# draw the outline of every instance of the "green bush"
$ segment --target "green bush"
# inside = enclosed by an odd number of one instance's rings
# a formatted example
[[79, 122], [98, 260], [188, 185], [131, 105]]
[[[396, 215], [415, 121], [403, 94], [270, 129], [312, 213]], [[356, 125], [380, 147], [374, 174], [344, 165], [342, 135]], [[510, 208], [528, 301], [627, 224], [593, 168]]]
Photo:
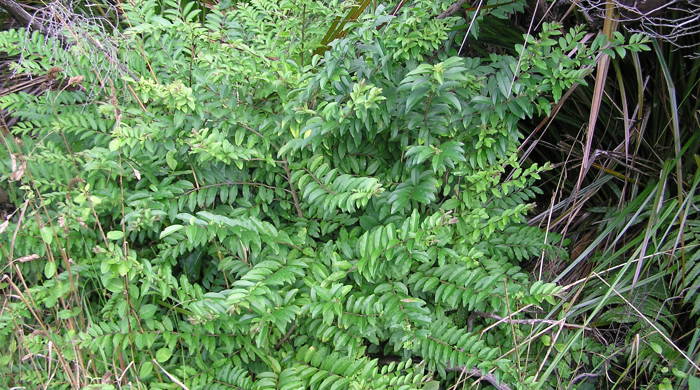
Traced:
[[[42, 76], [58, 65], [64, 82], [40, 95], [17, 93], [1, 97], [1, 107], [21, 119], [5, 142], [3, 176], [18, 210], [5, 228], [2, 253], [8, 260], [2, 286], [12, 297], [0, 315], [1, 383], [6, 386], [65, 388], [428, 389], [463, 381], [462, 373], [500, 388], [566, 387], [578, 368], [599, 365], [604, 347], [584, 337], [558, 365], [557, 377], [538, 377], [551, 337], [567, 340], [571, 329], [535, 319], [553, 303], [561, 287], [531, 279], [519, 264], [531, 258], [566, 256], [551, 243], [558, 239], [524, 223], [543, 167], [518, 163], [519, 120], [548, 112], [565, 90], [584, 79], [599, 53], [645, 48], [637, 35], [628, 43], [597, 38], [585, 46], [584, 29], [545, 25], [539, 37], [526, 36], [515, 57], [494, 54], [482, 59], [456, 56], [464, 33], [455, 17], [435, 18], [450, 5], [448, 1], [417, 0], [395, 10], [370, 5], [357, 20], [348, 19], [344, 31], [328, 41], [327, 25], [354, 11], [341, 2], [255, 0], [234, 6], [224, 1], [202, 17], [201, 10], [143, 0], [123, 5], [123, 32], [109, 36], [88, 29], [95, 39], [81, 39], [68, 47], [53, 38], [13, 30], [0, 33], [0, 50], [18, 58], [13, 70]], [[483, 17], [505, 17], [523, 6], [520, 0], [491, 8]], [[534, 326], [546, 337], [523, 340]]]

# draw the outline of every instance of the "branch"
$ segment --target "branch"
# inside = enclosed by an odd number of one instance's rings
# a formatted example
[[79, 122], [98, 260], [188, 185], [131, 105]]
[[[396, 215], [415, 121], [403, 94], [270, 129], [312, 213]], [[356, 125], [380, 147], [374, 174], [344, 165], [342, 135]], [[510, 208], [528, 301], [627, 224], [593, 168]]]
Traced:
[[486, 381], [498, 390], [512, 390], [509, 386], [500, 382], [494, 375], [488, 372], [485, 372], [480, 369], [475, 367], [468, 369], [465, 367], [449, 367], [445, 370], [456, 372], [461, 372], [469, 377], [476, 377], [480, 380]]
[[65, 44], [65, 37], [57, 33], [52, 33], [47, 27], [40, 23], [19, 4], [14, 0], [0, 0], [0, 7], [7, 11], [10, 15], [14, 19], [19, 23], [30, 28], [41, 32], [48, 36], [53, 36], [64, 44]]
[[275, 346], [275, 350], [279, 350], [283, 344], [287, 342], [290, 338], [293, 333], [296, 329], [297, 328], [296, 324], [293, 324], [283, 337], [277, 342]]
[[502, 317], [495, 314], [482, 312], [473, 312], [469, 317], [476, 316], [485, 318], [489, 318], [497, 320], [497, 323], [493, 325], [503, 322], [505, 323], [535, 325], [540, 324], [556, 325], [560, 325], [564, 327], [571, 328], [589, 330], [589, 331], [594, 329], [587, 327], [582, 325], [565, 323], [561, 320], [537, 319], [514, 319], [506, 317]]
[[294, 206], [296, 211], [299, 218], [305, 218], [301, 209], [299, 199], [297, 193], [291, 180], [291, 173], [286, 160], [281, 162], [286, 174], [286, 178], [288, 182], [293, 200]]
[[[245, 185], [257, 187], [262, 187], [267, 188], [272, 190], [276, 190], [279, 188], [274, 186], [268, 185], [264, 183], [254, 182], [245, 182], [225, 181], [225, 182], [206, 185], [201, 186], [187, 190], [181, 195], [188, 195], [194, 192], [200, 191], [205, 189], [217, 187], [239, 185]], [[286, 189], [283, 189], [285, 191], [292, 192]]]
[[438, 19], [443, 19], [448, 17], [451, 16], [459, 11], [467, 0], [458, 0], [447, 8], [447, 9], [436, 17]]
[[570, 383], [569, 388], [570, 390], [573, 386], [573, 385], [585, 379], [594, 378], [599, 376], [599, 374], [593, 373], [582, 373], [573, 378]]
[[[458, 0], [447, 8], [444, 12], [436, 16], [437, 19], [443, 19], [453, 15], [459, 11], [467, 0]], [[499, 3], [467, 8], [466, 7], [465, 11], [475, 11], [479, 12], [479, 8], [483, 10], [496, 8], [502, 6], [511, 4], [515, 2], [515, 0], [510, 0]]]
[[[59, 29], [52, 30], [47, 24], [41, 22], [29, 13], [18, 3], [14, 0], [0, 0], [0, 8], [6, 11], [19, 23], [33, 30], [39, 31], [43, 34], [49, 37], [53, 37], [59, 41], [63, 47], [69, 47], [71, 44], [67, 36], [61, 33]], [[120, 70], [136, 80], [141, 79], [138, 75], [131, 71], [124, 65], [116, 61], [108, 50], [97, 40], [90, 36], [83, 38], [89, 39], [93, 45], [107, 57], [110, 62], [116, 66]], [[70, 30], [72, 36], [77, 42], [79, 38], [74, 31]]]
[[44, 31], [43, 26], [36, 21], [34, 19], [22, 6], [13, 0], [0, 0], [0, 6], [4, 9], [18, 22], [23, 25], [28, 26], [34, 29]]

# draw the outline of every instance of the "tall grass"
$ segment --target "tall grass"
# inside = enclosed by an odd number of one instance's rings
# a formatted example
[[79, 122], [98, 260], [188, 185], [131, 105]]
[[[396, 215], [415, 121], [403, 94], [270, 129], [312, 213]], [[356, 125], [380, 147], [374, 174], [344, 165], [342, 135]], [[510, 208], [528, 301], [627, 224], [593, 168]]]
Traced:
[[[542, 201], [541, 213], [532, 218], [531, 222], [561, 233], [570, 240], [570, 259], [554, 264], [536, 264], [541, 276], [564, 284], [567, 292], [557, 310], [548, 314], [552, 318], [577, 319], [583, 325], [596, 330], [596, 336], [612, 347], [605, 363], [589, 376], [601, 388], [637, 388], [654, 385], [664, 386], [672, 382], [683, 387], [698, 374], [699, 353], [697, 319], [700, 301], [697, 291], [700, 281], [698, 226], [700, 222], [698, 187], [700, 180], [700, 166], [697, 153], [700, 142], [698, 103], [700, 62], [692, 58], [692, 51], [684, 51], [656, 40], [652, 52], [615, 59], [607, 66], [602, 60], [589, 85], [576, 88], [558, 112], [548, 121], [546, 133], [528, 139], [532, 159], [554, 162], [556, 169], [550, 173], [547, 195]], [[552, 349], [550, 360], [562, 359], [586, 331], [582, 329], [564, 345]], [[543, 377], [554, 375], [553, 368], [543, 370]], [[612, 28], [605, 20], [604, 29]]]

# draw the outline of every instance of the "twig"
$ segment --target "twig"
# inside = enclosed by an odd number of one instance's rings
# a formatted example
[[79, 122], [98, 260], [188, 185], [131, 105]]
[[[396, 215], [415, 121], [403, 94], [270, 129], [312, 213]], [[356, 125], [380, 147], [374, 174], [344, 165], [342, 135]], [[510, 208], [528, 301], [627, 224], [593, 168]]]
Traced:
[[[684, 40], [683, 38], [697, 35], [700, 30], [700, 2], [696, 0], [646, 0], [642, 1], [614, 0], [604, 2], [589, 0], [579, 0], [571, 4], [580, 10], [592, 25], [595, 19], [607, 19], [606, 8], [608, 2], [612, 4], [620, 11], [611, 19], [620, 23], [627, 30], [634, 33], [642, 33], [654, 39], [666, 41], [678, 49], [698, 49], [700, 45], [697, 40]], [[694, 58], [700, 56], [700, 52], [696, 51], [692, 54], [687, 57]]]
[[[453, 15], [461, 10], [466, 0], [459, 0], [448, 7], [443, 13], [436, 16], [437, 19], [443, 19]], [[475, 11], [479, 12], [479, 9], [491, 9], [506, 5], [512, 4], [516, 0], [510, 0], [495, 4], [491, 4], [481, 7], [474, 7], [466, 8], [465, 11]]]
[[15, 20], [21, 24], [43, 32], [48, 31], [39, 23], [18, 3], [13, 0], [0, 0], [0, 7], [4, 8]]
[[13, 261], [21, 263], [28, 262], [39, 259], [41, 257], [37, 254], [30, 254], [32, 255], [25, 256], [19, 257]]
[[4, 9], [19, 23], [30, 28], [41, 32], [48, 36], [53, 36], [64, 44], [66, 43], [65, 37], [59, 33], [52, 33], [47, 27], [40, 23], [20, 5], [20, 4], [13, 0], [0, 0], [0, 6]]
[[570, 383], [569, 388], [570, 390], [573, 386], [573, 385], [585, 379], [598, 377], [599, 375], [600, 374], [592, 373], [582, 373], [573, 378]]
[[291, 181], [291, 173], [286, 160], [281, 163], [285, 171], [286, 176], [290, 189], [292, 195], [293, 201], [298, 217], [304, 218], [304, 216], [300, 206], [299, 198], [292, 182]]
[[[190, 189], [184, 192], [182, 195], [188, 195], [194, 192], [200, 191], [205, 189], [224, 186], [243, 185], [262, 187], [274, 190], [277, 190], [278, 188], [274, 186], [268, 185], [264, 183], [252, 182], [243, 182], [225, 181], [225, 182], [199, 186], [200, 187]], [[291, 192], [291, 191], [284, 189], [284, 191]]]
[[[15, 291], [20, 299], [25, 305], [42, 329], [41, 333], [48, 339], [50, 338], [51, 334], [48, 327], [44, 322], [39, 314], [36, 310], [37, 306], [30, 294], [23, 277], [22, 278], [20, 268], [15, 264], [13, 264], [20, 277], [29, 297], [26, 297], [8, 274], [3, 274], [0, 278], [0, 282], [7, 282]], [[61, 350], [58, 346], [55, 346], [58, 359], [68, 379], [73, 386], [79, 389], [79, 379], [75, 378], [69, 364]], [[50, 354], [47, 359], [51, 359]]]
[[[533, 306], [532, 303], [521, 308], [514, 312], [509, 314], [507, 318], [511, 318], [519, 313], [524, 311]], [[468, 330], [471, 332], [473, 328], [473, 321], [475, 317], [475, 316], [472, 312], [468, 318]], [[497, 322], [487, 327], [481, 331], [481, 335], [485, 333], [492, 328], [498, 325], [501, 322]]]
[[436, 17], [438, 19], [443, 19], [448, 17], [451, 16], [459, 11], [466, 2], [466, 0], [458, 0], [447, 8], [447, 9]]
[[291, 336], [296, 329], [298, 327], [294, 323], [282, 338], [277, 342], [275, 346], [275, 350], [279, 350], [284, 343], [288, 341]]
[[[18, 3], [14, 0], [0, 0], [0, 8], [5, 10], [19, 23], [33, 30], [39, 31], [45, 35], [53, 37], [59, 41], [63, 47], [68, 47], [72, 45], [68, 37], [57, 29], [52, 31], [50, 22], [41, 23], [39, 18], [34, 17], [29, 13]], [[140, 77], [114, 58], [107, 48], [103, 46], [99, 41], [88, 35], [82, 34], [80, 36], [69, 26], [68, 31], [75, 41], [85, 40], [89, 42], [106, 56], [108, 60], [122, 72], [128, 75], [132, 78], [138, 81]], [[69, 25], [59, 15], [53, 17], [58, 17], [61, 24], [67, 26]]]
[[560, 325], [564, 327], [588, 330], [593, 330], [592, 328], [586, 327], [582, 325], [574, 324], [567, 323], [560, 320], [538, 319], [514, 319], [506, 317], [502, 317], [495, 314], [482, 312], [474, 312], [469, 316], [476, 316], [495, 319], [498, 320], [496, 324], [501, 323], [521, 324], [534, 325], [541, 324], [556, 325]]
[[499, 390], [512, 390], [509, 386], [500, 382], [494, 375], [488, 372], [485, 372], [480, 369], [475, 367], [468, 369], [465, 367], [454, 367], [450, 368], [448, 367], [445, 371], [461, 372], [468, 377], [476, 377], [480, 380], [486, 381], [490, 384], [495, 388]]
[[155, 359], [152, 359], [152, 361], [169, 379], [174, 383], [184, 390], [189, 390], [187, 386], [184, 384], [177, 378], [164, 369]]

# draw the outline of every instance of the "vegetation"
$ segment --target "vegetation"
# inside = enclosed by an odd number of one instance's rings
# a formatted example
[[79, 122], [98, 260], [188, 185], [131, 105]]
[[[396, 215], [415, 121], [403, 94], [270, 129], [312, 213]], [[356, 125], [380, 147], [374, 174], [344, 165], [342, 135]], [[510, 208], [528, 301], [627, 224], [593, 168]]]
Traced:
[[132, 0], [115, 3], [53, 2], [40, 9], [29, 28], [10, 28], [0, 32], [0, 50], [6, 58], [0, 104], [3, 114], [1, 246], [3, 303], [0, 314], [0, 386], [9, 388], [96, 389], [451, 389], [475, 387], [503, 389], [699, 388], [700, 233], [697, 93], [700, 63], [691, 59], [696, 35], [686, 33], [671, 45], [659, 35], [619, 31], [612, 2], [597, 34], [566, 18], [535, 23], [539, 2], [419, 0], [397, 2], [285, 0], [214, 1]]

